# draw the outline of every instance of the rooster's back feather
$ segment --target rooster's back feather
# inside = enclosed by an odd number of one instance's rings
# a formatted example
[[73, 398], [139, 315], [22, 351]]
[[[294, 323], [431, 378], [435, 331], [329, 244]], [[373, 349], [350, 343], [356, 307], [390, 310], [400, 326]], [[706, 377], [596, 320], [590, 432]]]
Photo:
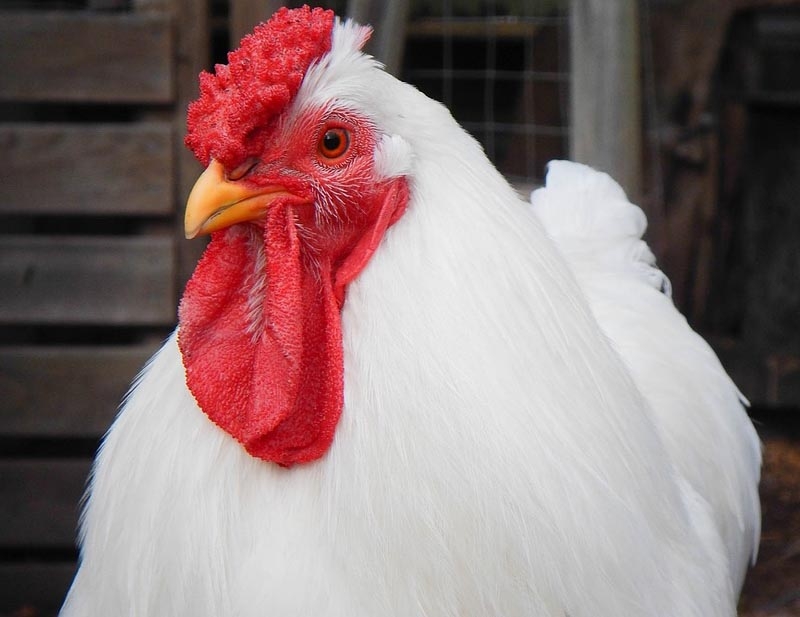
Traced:
[[550, 162], [545, 187], [532, 193], [533, 208], [577, 275], [599, 324], [622, 359], [651, 408], [663, 440], [682, 481], [685, 502], [703, 533], [710, 553], [725, 561], [733, 590], [739, 591], [749, 561], [755, 557], [760, 529], [760, 508], [757, 489], [761, 459], [760, 442], [743, 408], [748, 404], [726, 373], [708, 344], [693, 330], [671, 302], [669, 278], [656, 266], [654, 255], [642, 238], [648, 221], [640, 208], [630, 203], [620, 186], [607, 175], [580, 164], [563, 161]]

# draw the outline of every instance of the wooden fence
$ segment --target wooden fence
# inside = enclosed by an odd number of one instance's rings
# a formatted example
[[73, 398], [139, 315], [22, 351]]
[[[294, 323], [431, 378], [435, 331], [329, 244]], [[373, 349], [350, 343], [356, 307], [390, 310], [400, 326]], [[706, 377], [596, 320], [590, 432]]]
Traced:
[[208, 2], [191, 0], [91, 0], [87, 3], [60, 3], [61, 10], [49, 10], [47, 2], [32, 2], [0, 11], [0, 147], [4, 153], [0, 176], [0, 468], [0, 615], [47, 615], [56, 613], [74, 572], [76, 555], [74, 544], [79, 502], [95, 450], [133, 376], [174, 324], [179, 292], [197, 257], [197, 248], [182, 240], [182, 203], [200, 168], [182, 146], [186, 103], [196, 96], [197, 73], [208, 65], [210, 30]]

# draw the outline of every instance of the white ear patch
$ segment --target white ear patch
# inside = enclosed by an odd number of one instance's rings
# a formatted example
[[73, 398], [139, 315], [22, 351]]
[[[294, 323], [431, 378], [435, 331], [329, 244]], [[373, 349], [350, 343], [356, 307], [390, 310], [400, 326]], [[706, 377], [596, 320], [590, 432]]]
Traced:
[[375, 148], [375, 171], [379, 177], [388, 178], [399, 177], [411, 174], [413, 155], [410, 144], [398, 135], [383, 135]]

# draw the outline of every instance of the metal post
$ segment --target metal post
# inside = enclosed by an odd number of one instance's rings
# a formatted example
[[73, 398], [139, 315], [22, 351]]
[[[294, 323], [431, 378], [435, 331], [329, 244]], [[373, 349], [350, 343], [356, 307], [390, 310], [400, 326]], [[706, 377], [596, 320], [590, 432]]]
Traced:
[[409, 0], [394, 0], [390, 2], [376, 2], [372, 0], [349, 0], [347, 7], [347, 13], [349, 17], [363, 24], [370, 24], [374, 30], [372, 38], [366, 50], [383, 63], [388, 72], [398, 76], [401, 69], [409, 7]]
[[608, 173], [622, 185], [632, 200], [640, 200], [642, 187], [641, 158], [641, 105], [638, 7], [636, 0], [571, 0], [570, 8], [571, 70], [571, 157]]

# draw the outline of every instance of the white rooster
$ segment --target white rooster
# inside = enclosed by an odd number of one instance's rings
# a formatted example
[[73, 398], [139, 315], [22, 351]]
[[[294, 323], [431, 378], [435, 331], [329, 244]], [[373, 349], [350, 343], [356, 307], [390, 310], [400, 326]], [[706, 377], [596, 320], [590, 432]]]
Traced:
[[229, 55], [229, 64], [201, 77], [201, 98], [190, 107], [187, 143], [206, 167], [187, 204], [187, 236], [211, 232], [212, 240], [181, 300], [179, 327], [141, 373], [104, 442], [94, 468], [81, 527], [81, 563], [61, 616], [508, 617], [733, 616], [745, 569], [758, 544], [760, 446], [737, 391], [708, 347], [687, 325], [662, 290], [668, 285], [641, 239], [645, 218], [609, 177], [570, 163], [554, 163], [532, 206], [521, 200], [444, 107], [387, 74], [361, 50], [370, 30], [317, 9], [281, 10]]

